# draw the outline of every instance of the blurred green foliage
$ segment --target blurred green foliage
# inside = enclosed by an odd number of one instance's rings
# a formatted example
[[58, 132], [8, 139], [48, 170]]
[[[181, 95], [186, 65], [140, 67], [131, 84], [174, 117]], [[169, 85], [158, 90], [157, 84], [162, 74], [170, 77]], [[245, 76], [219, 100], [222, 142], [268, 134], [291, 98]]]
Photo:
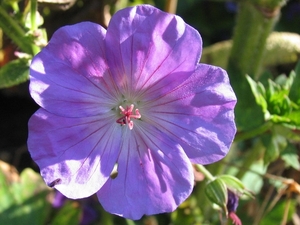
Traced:
[[[236, 119], [238, 131], [230, 152], [222, 161], [205, 167], [196, 165], [195, 173], [205, 174], [205, 180], [196, 179], [194, 192], [174, 213], [143, 217], [140, 221], [133, 221], [108, 214], [102, 209], [97, 200], [66, 200], [58, 208], [53, 206], [55, 192], [47, 187], [39, 175], [28, 167], [19, 174], [12, 166], [0, 161], [0, 224], [19, 225], [42, 225], [46, 224], [57, 225], [73, 224], [92, 225], [102, 224], [151, 225], [182, 224], [191, 225], [230, 224], [227, 218], [228, 189], [239, 195], [240, 205], [236, 213], [241, 219], [244, 225], [295, 224], [298, 218], [297, 209], [300, 205], [299, 199], [293, 196], [300, 194], [299, 157], [300, 127], [300, 34], [299, 20], [300, 2], [296, 0], [288, 2], [280, 0], [250, 0], [240, 1], [182, 0], [178, 2], [176, 13], [201, 33], [204, 47], [201, 62], [216, 65], [227, 69], [233, 87], [238, 97], [238, 105], [236, 109]], [[46, 44], [54, 30], [61, 26], [83, 20], [90, 20], [106, 26], [106, 18], [121, 8], [143, 3], [155, 5], [164, 11], [167, 1], [159, 0], [109, 0], [97, 1], [96, 8], [89, 7], [94, 4], [95, 0], [66, 0], [62, 1], [30, 0], [0, 0], [0, 88], [9, 89], [27, 81], [30, 61]], [[91, 212], [85, 209], [90, 209], [96, 216], [94, 220]], [[89, 222], [84, 222], [85, 217], [90, 218]]]

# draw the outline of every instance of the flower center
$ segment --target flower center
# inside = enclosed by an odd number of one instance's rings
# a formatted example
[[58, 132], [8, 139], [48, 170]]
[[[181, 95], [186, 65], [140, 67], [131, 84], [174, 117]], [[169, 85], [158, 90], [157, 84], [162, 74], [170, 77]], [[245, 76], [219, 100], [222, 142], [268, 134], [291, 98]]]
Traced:
[[125, 109], [121, 106], [119, 106], [119, 107], [121, 111], [122, 117], [118, 119], [117, 120], [116, 122], [122, 125], [126, 125], [127, 124], [130, 130], [132, 130], [134, 125], [132, 120], [130, 119], [137, 119], [141, 118], [141, 114], [140, 114], [138, 109], [135, 109], [135, 113], [133, 112], [134, 106], [132, 103], [131, 105], [126, 107], [126, 109]]

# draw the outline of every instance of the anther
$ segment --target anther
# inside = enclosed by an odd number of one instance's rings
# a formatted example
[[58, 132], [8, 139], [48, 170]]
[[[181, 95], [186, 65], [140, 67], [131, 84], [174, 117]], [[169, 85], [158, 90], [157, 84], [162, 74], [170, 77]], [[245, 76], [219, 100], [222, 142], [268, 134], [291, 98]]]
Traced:
[[129, 107], [127, 106], [125, 110], [122, 106], [119, 106], [121, 113], [123, 116], [116, 121], [118, 123], [122, 125], [126, 125], [126, 123], [131, 131], [133, 128], [133, 121], [130, 119], [137, 119], [141, 118], [141, 114], [140, 114], [138, 109], [135, 109], [135, 114], [133, 114], [134, 105], [132, 103]]

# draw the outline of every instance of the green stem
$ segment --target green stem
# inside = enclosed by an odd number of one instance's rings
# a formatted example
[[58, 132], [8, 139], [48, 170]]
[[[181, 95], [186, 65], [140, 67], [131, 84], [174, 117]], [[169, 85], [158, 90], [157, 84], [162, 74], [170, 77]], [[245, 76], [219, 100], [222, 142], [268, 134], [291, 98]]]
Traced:
[[26, 39], [25, 36], [26, 36], [25, 32], [11, 16], [0, 6], [0, 26], [5, 34], [23, 51], [27, 53], [32, 54], [32, 44], [29, 39]]
[[235, 142], [242, 141], [258, 136], [264, 133], [269, 130], [272, 126], [272, 122], [267, 122], [258, 127], [244, 132], [237, 133], [234, 140]]
[[19, 8], [18, 3], [16, 0], [15, 2], [11, 2], [11, 6], [15, 13], [18, 13], [20, 11]]
[[[205, 193], [206, 182], [198, 182], [196, 186], [194, 191], [197, 199], [198, 206], [202, 213], [205, 219], [206, 218], [210, 218], [211, 212], [212, 214], [212, 209], [210, 200], [207, 197]], [[215, 177], [202, 165], [196, 164], [195, 166], [197, 170], [201, 172], [205, 176], [207, 180], [211, 181], [215, 180]]]
[[37, 29], [36, 20], [37, 4], [37, 0], [31, 0], [30, 3], [30, 12], [31, 26], [31, 30], [34, 31]]
[[126, 220], [127, 225], [135, 225], [135, 222], [131, 220], [127, 219]]
[[197, 164], [196, 163], [196, 167], [202, 174], [203, 172], [203, 174], [206, 178], [207, 179], [210, 181], [216, 180], [215, 179], [215, 178], [203, 165]]
[[235, 108], [236, 118], [236, 122], [239, 130], [246, 130], [253, 129], [264, 122], [264, 116], [260, 108], [251, 94], [251, 89], [245, 77], [246, 73], [253, 78], [258, 76], [260, 72], [267, 39], [279, 17], [281, 5], [283, 0], [243, 0], [239, 2], [239, 11], [233, 37], [233, 42], [232, 47], [228, 61], [228, 65], [227, 70], [230, 78], [231, 84], [234, 90], [238, 100]]
[[237, 21], [234, 33], [233, 40], [233, 44], [230, 55], [229, 60], [228, 69], [236, 71], [241, 75], [249, 74], [251, 76], [257, 76], [260, 69], [267, 39], [279, 17], [279, 12], [277, 8], [274, 12], [270, 9], [273, 13], [266, 11], [266, 9], [250, 0], [246, 0], [244, 1], [240, 1], [239, 8], [239, 12], [237, 16]]
[[[33, 32], [37, 30], [38, 29], [37, 22], [37, 17], [36, 19], [37, 13], [37, 0], [31, 0], [30, 3], [30, 13], [31, 27], [31, 31]], [[41, 48], [34, 44], [30, 45], [32, 46], [32, 51], [35, 56], [38, 52], [40, 52]]]

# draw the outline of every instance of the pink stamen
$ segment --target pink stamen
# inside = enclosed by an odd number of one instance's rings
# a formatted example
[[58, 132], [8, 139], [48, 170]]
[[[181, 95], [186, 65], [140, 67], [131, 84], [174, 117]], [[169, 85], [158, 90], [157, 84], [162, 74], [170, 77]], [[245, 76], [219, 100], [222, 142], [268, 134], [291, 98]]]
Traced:
[[232, 221], [234, 225], [242, 225], [242, 223], [238, 216], [234, 213], [236, 212], [230, 212], [229, 215], [229, 217]]
[[121, 110], [121, 114], [124, 115], [116, 121], [118, 123], [122, 125], [124, 125], [128, 124], [129, 129], [132, 130], [133, 128], [133, 121], [130, 119], [137, 119], [141, 118], [141, 116], [138, 109], [135, 110], [135, 114], [132, 113], [134, 106], [132, 103], [129, 108], [128, 105], [125, 110], [122, 106], [119, 106], [120, 110]]

